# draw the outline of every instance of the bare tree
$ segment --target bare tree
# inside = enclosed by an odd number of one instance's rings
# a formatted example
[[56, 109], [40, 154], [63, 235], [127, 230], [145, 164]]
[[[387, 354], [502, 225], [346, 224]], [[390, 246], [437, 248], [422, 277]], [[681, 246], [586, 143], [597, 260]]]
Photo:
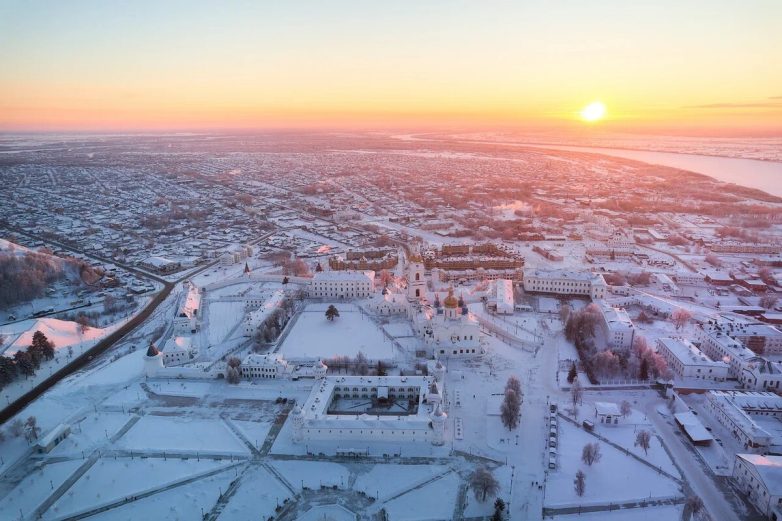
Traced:
[[503, 402], [501, 405], [501, 419], [504, 426], [510, 431], [518, 426], [520, 419], [520, 412], [521, 400], [516, 391], [512, 388], [506, 388]]
[[678, 308], [671, 314], [671, 319], [675, 326], [676, 330], [684, 328], [689, 322], [692, 318], [692, 314], [687, 310], [683, 308]]
[[766, 309], [771, 309], [775, 307], [778, 301], [778, 296], [771, 294], [761, 297], [759, 302], [760, 306]]
[[632, 411], [631, 403], [626, 400], [623, 400], [620, 405], [620, 411], [623, 417], [627, 418], [630, 414]]
[[519, 379], [516, 376], [512, 375], [508, 377], [505, 388], [506, 390], [510, 389], [514, 391], [520, 399], [523, 395]]
[[394, 275], [386, 269], [382, 269], [379, 275], [380, 283], [384, 288], [394, 283]]
[[650, 446], [651, 435], [649, 431], [645, 430], [640, 430], [637, 434], [635, 442], [635, 446], [639, 446], [644, 449], [646, 455], [648, 455], [648, 450]]
[[721, 266], [721, 262], [718, 256], [712, 253], [710, 253], [705, 256], [705, 262], [706, 262], [711, 265], [717, 267]]
[[571, 387], [571, 400], [573, 404], [574, 414], [577, 409], [577, 406], [581, 401], [583, 393], [583, 389], [578, 379], [575, 379]]
[[9, 428], [9, 432], [13, 437], [17, 437], [21, 436], [24, 432], [24, 424], [21, 420], [17, 419], [11, 423]]
[[368, 360], [365, 354], [361, 351], [359, 351], [356, 356], [354, 362], [355, 373], [358, 375], [364, 376], [369, 374], [369, 365]]
[[83, 335], [89, 328], [89, 318], [84, 314], [79, 314], [76, 319], [76, 323], [78, 324], [78, 330], [80, 335]]
[[578, 375], [576, 363], [574, 362], [573, 362], [567, 376], [567, 382], [571, 384], [576, 380]]
[[494, 496], [498, 492], [500, 487], [498, 482], [489, 469], [485, 467], [478, 467], [471, 475], [469, 481], [470, 485], [473, 489], [476, 500], [483, 502], [487, 499], [488, 496]]
[[238, 368], [232, 367], [229, 366], [226, 371], [226, 380], [231, 384], [238, 384], [240, 380], [240, 373]]
[[583, 496], [585, 492], [585, 475], [583, 471], [579, 469], [576, 474], [574, 481], [574, 487], [576, 492], [579, 497]]
[[563, 303], [560, 307], [559, 311], [559, 315], [560, 319], [563, 324], [567, 323], [569, 317], [571, 312], [571, 309], [569, 304]]
[[600, 445], [596, 442], [592, 443], [588, 443], [583, 447], [582, 454], [582, 461], [590, 466], [600, 460], [602, 456], [600, 449]]
[[685, 508], [690, 510], [691, 514], [693, 517], [701, 511], [703, 510], [704, 505], [702, 499], [698, 496], [693, 496], [688, 497], [685, 503]]
[[37, 420], [35, 416], [29, 416], [24, 424], [24, 432], [25, 438], [29, 443], [36, 440], [40, 437], [41, 428], [37, 426]]

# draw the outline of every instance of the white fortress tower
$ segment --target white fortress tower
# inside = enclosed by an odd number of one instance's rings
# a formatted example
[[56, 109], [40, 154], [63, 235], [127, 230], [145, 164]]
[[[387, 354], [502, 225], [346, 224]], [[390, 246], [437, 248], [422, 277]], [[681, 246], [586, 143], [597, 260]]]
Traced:
[[444, 379], [446, 370], [440, 359], [439, 358], [436, 362], [433, 373], [437, 381], [444, 384]]
[[159, 372], [159, 370], [164, 368], [163, 355], [156, 347], [154, 344], [150, 344], [147, 352], [144, 357], [144, 372], [147, 378], [156, 376]]
[[416, 253], [410, 255], [407, 272], [408, 284], [408, 298], [416, 300], [424, 296], [425, 296], [426, 286], [426, 282], [424, 274], [425, 268], [422, 258]]
[[313, 368], [313, 373], [316, 380], [321, 380], [326, 377], [327, 372], [328, 368], [321, 359]]
[[301, 443], [303, 440], [303, 432], [304, 420], [301, 407], [297, 404], [291, 412], [292, 419], [293, 423], [293, 441], [296, 443]]
[[434, 433], [431, 444], [439, 446], [443, 445], [445, 441], [445, 426], [447, 418], [447, 414], [443, 411], [439, 402], [438, 402], [433, 413], [430, 416], [432, 423]]

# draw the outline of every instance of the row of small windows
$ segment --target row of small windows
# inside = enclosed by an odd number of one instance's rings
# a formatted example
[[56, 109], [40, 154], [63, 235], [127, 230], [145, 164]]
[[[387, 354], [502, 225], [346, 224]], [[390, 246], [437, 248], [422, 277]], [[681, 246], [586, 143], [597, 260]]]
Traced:
[[[377, 387], [371, 387], [370, 388], [364, 387], [353, 387], [352, 389], [349, 387], [343, 387], [335, 386], [335, 392], [347, 392], [351, 391], [351, 390], [355, 392], [360, 391], [365, 392], [370, 391], [373, 393], [377, 393]], [[398, 389], [394, 387], [389, 387], [389, 392], [393, 392], [397, 391], [402, 392], [406, 391], [410, 393], [418, 392], [418, 388], [414, 387], [399, 387]]]
[[[399, 431], [395, 430], [391, 430], [388, 434], [395, 434], [404, 435], [409, 434], [414, 436], [415, 435], [422, 432], [424, 435], [428, 435], [428, 432], [423, 430], [420, 431], [412, 430], [408, 432], [403, 430]], [[372, 430], [368, 430], [367, 434], [375, 435], [379, 432]], [[337, 434], [343, 434], [347, 431], [341, 429], [337, 431]], [[322, 434], [324, 430], [318, 429], [317, 432], [318, 434]], [[364, 434], [364, 430], [360, 430], [356, 432], [359, 434]], [[332, 434], [335, 432], [329, 428], [328, 434]], [[348, 430], [347, 433], [349, 434], [353, 434], [353, 430]], [[386, 433], [383, 431], [379, 431], [380, 436]], [[308, 434], [312, 432], [309, 428], [307, 431]]]
[[[455, 348], [452, 352], [453, 355], [460, 354], [472, 354], [476, 353], [476, 349], [459, 349], [457, 353], [457, 351]], [[445, 354], [446, 351], [444, 349], [440, 349], [440, 354]]]

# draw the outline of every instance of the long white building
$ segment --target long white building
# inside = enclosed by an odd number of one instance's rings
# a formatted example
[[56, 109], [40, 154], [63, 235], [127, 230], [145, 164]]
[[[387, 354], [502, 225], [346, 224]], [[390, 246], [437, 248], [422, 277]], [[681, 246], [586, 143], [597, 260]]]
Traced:
[[778, 426], [782, 415], [782, 397], [770, 392], [734, 391], [710, 391], [707, 395], [708, 412], [718, 421], [725, 426], [747, 451], [759, 453], [767, 453], [773, 446], [777, 451], [782, 445], [782, 434]]
[[174, 319], [174, 330], [176, 334], [190, 334], [195, 332], [197, 328], [199, 317], [199, 311], [201, 299], [200, 289], [196, 285], [188, 281], [185, 285], [186, 294], [184, 300], [177, 313]]
[[738, 488], [743, 492], [762, 514], [775, 521], [782, 519], [782, 456], [747, 454], [736, 454], [732, 477]]
[[589, 272], [562, 270], [537, 270], [524, 270], [523, 283], [524, 290], [528, 292], [545, 293], [561, 295], [580, 295], [587, 296], [594, 300], [605, 298], [608, 286], [602, 275]]
[[268, 296], [261, 306], [246, 313], [244, 321], [244, 335], [249, 337], [254, 335], [270, 314], [281, 305], [285, 295], [283, 290], [276, 290]]
[[309, 297], [320, 298], [343, 299], [352, 298], [366, 298], [372, 295], [374, 288], [374, 272], [370, 271], [358, 271], [346, 270], [344, 271], [330, 271], [316, 272], [310, 284], [309, 293]]
[[321, 379], [302, 406], [295, 408], [291, 415], [294, 429], [294, 442], [339, 441], [345, 449], [357, 442], [424, 442], [440, 445], [444, 442], [446, 414], [441, 410], [442, 390], [434, 376], [338, 376]]
[[514, 314], [514, 294], [513, 281], [509, 279], [498, 279], [495, 284], [496, 288], [494, 301], [490, 303], [490, 307], [493, 307], [496, 312], [502, 314]]
[[683, 379], [687, 378], [714, 381], [724, 381], [728, 376], [728, 364], [721, 360], [717, 361], [712, 360], [688, 340], [673, 338], [659, 338], [657, 342], [657, 351], [666, 361], [668, 366], [677, 377]]

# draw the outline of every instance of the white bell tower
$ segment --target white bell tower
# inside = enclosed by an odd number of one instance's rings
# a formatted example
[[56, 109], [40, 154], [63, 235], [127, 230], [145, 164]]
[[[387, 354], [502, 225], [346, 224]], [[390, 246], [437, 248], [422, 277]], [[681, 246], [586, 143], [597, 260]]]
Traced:
[[408, 286], [407, 285], [408, 298], [416, 300], [425, 296], [426, 290], [425, 269], [423, 261], [420, 255], [414, 254], [410, 256], [407, 272]]

